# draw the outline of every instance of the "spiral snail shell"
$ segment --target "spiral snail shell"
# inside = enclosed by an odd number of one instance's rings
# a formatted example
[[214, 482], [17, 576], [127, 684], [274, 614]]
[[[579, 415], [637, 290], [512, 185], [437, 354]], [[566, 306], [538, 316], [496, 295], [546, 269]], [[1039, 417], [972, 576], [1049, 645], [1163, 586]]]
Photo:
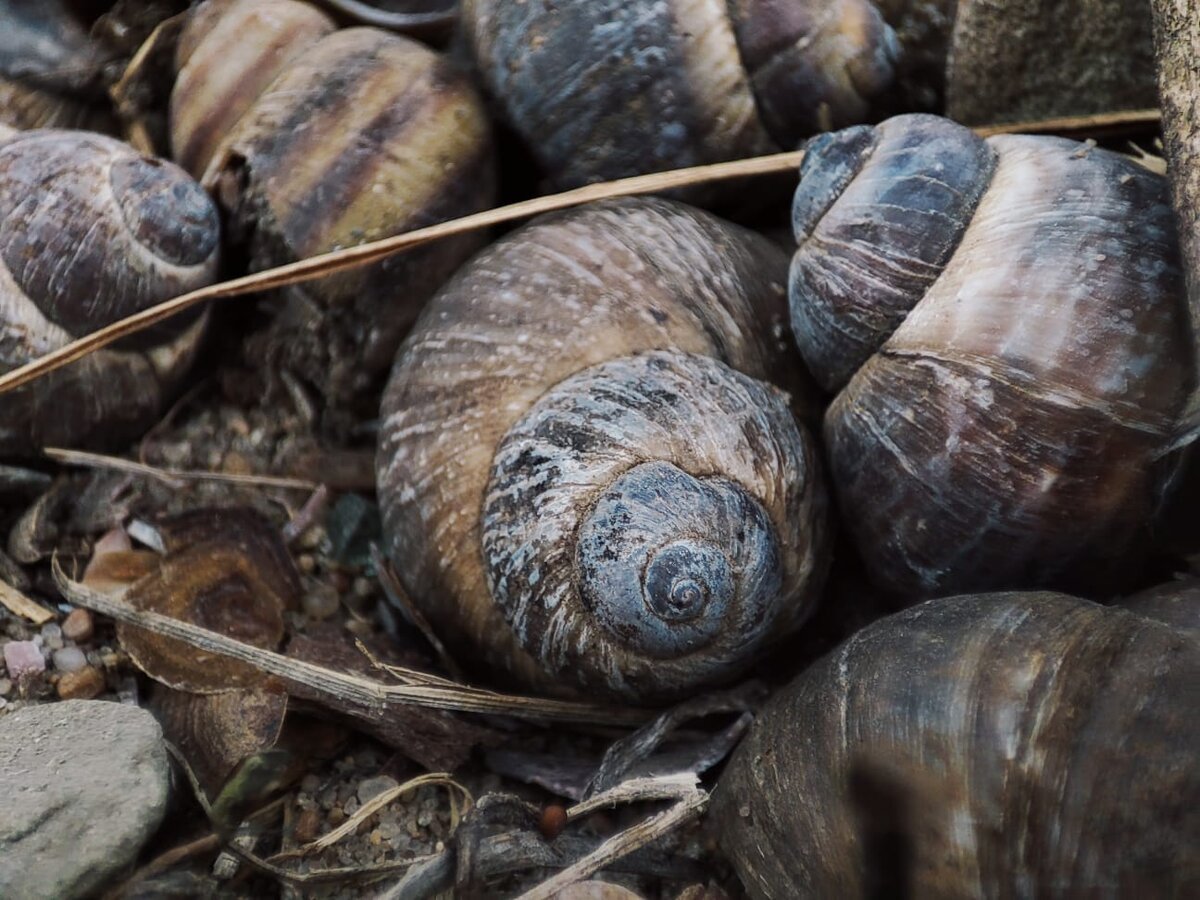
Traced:
[[[46, 130], [0, 136], [0, 371], [10, 370], [138, 310], [212, 282], [217, 272], [219, 226], [215, 208], [199, 185], [171, 163], [141, 155], [117, 140], [90, 133]], [[203, 314], [171, 328], [151, 330], [131, 343], [94, 353], [45, 378], [5, 395], [0, 407], [0, 452], [27, 452], [41, 445], [119, 444], [150, 424], [193, 356], [205, 323]]]
[[744, 671], [761, 647], [807, 617], [827, 566], [826, 510], [814, 444], [783, 393], [761, 381], [769, 378], [793, 388], [793, 404], [804, 409], [799, 365], [781, 339], [786, 258], [767, 240], [686, 206], [656, 199], [604, 202], [533, 222], [479, 254], [436, 296], [403, 346], [385, 393], [376, 468], [389, 553], [410, 596], [438, 632], [485, 665], [541, 690], [589, 690], [641, 700], [661, 698]]
[[837, 896], [992, 897], [1015, 896], [1186, 896], [1195, 890], [1200, 839], [1200, 773], [1195, 764], [1200, 731], [1195, 702], [1200, 675], [1200, 644], [1194, 631], [1063, 595], [1011, 593], [932, 600], [866, 627], [776, 695], [763, 711], [719, 781], [711, 810], [723, 845], [753, 897]]
[[569, 185], [765, 153], [819, 130], [864, 120], [891, 81], [898, 49], [894, 34], [868, 0], [836, 0], [826, 3], [765, 0], [637, 2], [594, 0], [584, 3], [556, 3], [549, 0], [465, 0], [462, 23], [484, 82], [556, 184]]
[[[170, 100], [173, 153], [211, 189], [231, 215], [231, 232], [249, 242], [252, 268], [258, 269], [374, 240], [474, 212], [492, 205], [495, 190], [490, 130], [481, 105], [468, 81], [442, 56], [411, 40], [374, 28], [334, 29], [327, 17], [309, 5], [291, 0], [210, 0], [195, 9], [179, 43], [179, 75]], [[472, 234], [284, 290], [282, 308], [248, 346], [252, 358], [273, 360], [312, 385], [325, 400], [328, 414], [335, 418], [374, 402], [373, 397], [403, 335], [428, 297], [483, 239]]]
[[824, 435], [838, 505], [875, 582], [911, 596], [1012, 587], [1087, 585], [1111, 591], [1132, 571], [1177, 460], [1165, 457], [1197, 373], [1165, 180], [1114, 153], [1056, 138], [1003, 135], [985, 140], [946, 120], [917, 114], [821, 136], [810, 142], [792, 212], [797, 244], [789, 285], [793, 332], [809, 368], [825, 389], [838, 392], [825, 416]]

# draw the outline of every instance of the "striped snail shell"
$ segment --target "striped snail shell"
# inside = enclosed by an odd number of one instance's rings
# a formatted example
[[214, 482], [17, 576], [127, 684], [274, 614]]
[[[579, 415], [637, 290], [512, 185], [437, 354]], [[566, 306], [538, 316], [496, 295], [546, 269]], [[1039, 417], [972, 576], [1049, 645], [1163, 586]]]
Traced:
[[868, 0], [834, 0], [827, 2], [760, 0], [669, 0], [662, 2], [615, 0], [563, 3], [540, 0], [464, 0], [462, 22], [483, 81], [554, 182], [567, 186], [647, 172], [756, 155], [792, 145], [805, 135], [867, 119], [877, 98], [891, 85], [898, 46], [893, 32]]
[[[0, 371], [10, 370], [132, 313], [211, 282], [217, 274], [219, 226], [216, 210], [202, 188], [173, 164], [139, 154], [123, 142], [84, 132], [46, 130], [14, 133], [0, 139]], [[151, 424], [194, 355], [206, 317], [189, 316], [182, 324], [147, 331], [134, 340], [90, 355], [46, 377], [5, 395], [0, 407], [0, 452], [27, 452], [41, 445], [120, 444]]]
[[[171, 97], [172, 152], [210, 188], [231, 214], [231, 231], [249, 243], [252, 268], [259, 269], [401, 233], [492, 206], [495, 191], [490, 131], [482, 106], [468, 80], [444, 57], [414, 41], [374, 28], [336, 30], [322, 13], [296, 0], [211, 0], [195, 9], [179, 43], [179, 75]], [[265, 331], [250, 339], [250, 354], [282, 365], [311, 384], [325, 398], [328, 415], [336, 416], [370, 404], [402, 337], [429, 296], [483, 239], [471, 234], [283, 290], [284, 304]]]
[[866, 627], [776, 695], [760, 715], [718, 782], [711, 812], [720, 839], [752, 897], [910, 896], [914, 897], [1123, 896], [1182, 897], [1194, 892], [1200, 831], [1200, 769], [1196, 765], [1200, 720], [1196, 713], [1196, 686], [1200, 681], [1200, 645], [1196, 631], [1059, 594], [1011, 593], [932, 600]]
[[810, 612], [827, 565], [826, 509], [814, 444], [783, 392], [765, 383], [768, 378], [793, 388], [792, 405], [803, 408], [801, 368], [783, 340], [785, 256], [766, 239], [680, 204], [655, 200], [612, 201], [537, 220], [480, 253], [439, 292], [401, 349], [385, 395], [376, 468], [389, 553], [410, 596], [435, 627], [467, 657], [543, 691], [595, 691], [644, 701], [662, 698], [742, 672], [764, 645], [800, 624]]
[[793, 331], [809, 369], [827, 390], [838, 392], [825, 416], [824, 435], [838, 505], [874, 580], [910, 596], [1043, 585], [1113, 588], [1132, 571], [1177, 460], [1164, 458], [1197, 375], [1165, 180], [1116, 154], [1058, 138], [1003, 135], [985, 140], [946, 120], [917, 114], [821, 136], [810, 142], [792, 212], [797, 244], [789, 286]]

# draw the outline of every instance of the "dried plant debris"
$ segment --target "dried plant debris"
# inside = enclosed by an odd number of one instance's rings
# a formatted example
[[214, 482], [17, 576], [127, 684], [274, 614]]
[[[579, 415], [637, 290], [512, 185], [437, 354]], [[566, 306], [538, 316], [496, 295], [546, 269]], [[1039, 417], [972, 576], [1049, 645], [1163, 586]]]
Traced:
[[[284, 639], [284, 611], [299, 608], [300, 577], [277, 531], [256, 514], [244, 509], [207, 509], [172, 517], [158, 525], [166, 550], [149, 572], [126, 587], [122, 594], [134, 608], [156, 612], [205, 627], [257, 647], [276, 649]], [[160, 683], [196, 693], [210, 693], [258, 685], [265, 680], [258, 670], [134, 626], [118, 624], [118, 638], [138, 667]]]

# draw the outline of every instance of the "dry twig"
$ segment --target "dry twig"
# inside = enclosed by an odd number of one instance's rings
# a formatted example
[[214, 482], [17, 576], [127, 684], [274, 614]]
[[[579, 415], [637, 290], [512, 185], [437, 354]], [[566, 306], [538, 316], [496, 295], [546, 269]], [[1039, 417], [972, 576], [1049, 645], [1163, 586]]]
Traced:
[[60, 590], [69, 601], [128, 624], [188, 643], [198, 649], [235, 659], [291, 684], [301, 685], [323, 698], [332, 709], [375, 721], [401, 706], [414, 705], [453, 711], [507, 715], [520, 718], [565, 722], [626, 725], [639, 724], [647, 718], [647, 711], [501, 693], [477, 687], [462, 685], [413, 670], [393, 669], [407, 675], [411, 683], [388, 685], [348, 673], [337, 672], [249, 645], [192, 624], [149, 611], [136, 609], [119, 598], [102, 594], [68, 578], [55, 558], [52, 562], [53, 575]]

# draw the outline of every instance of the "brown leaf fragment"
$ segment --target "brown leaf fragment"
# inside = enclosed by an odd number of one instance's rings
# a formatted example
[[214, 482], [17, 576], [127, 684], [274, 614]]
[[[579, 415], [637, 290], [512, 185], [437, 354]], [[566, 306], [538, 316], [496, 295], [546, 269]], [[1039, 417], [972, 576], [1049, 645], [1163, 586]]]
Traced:
[[[136, 609], [156, 612], [191, 623], [263, 649], [277, 649], [284, 635], [283, 610], [297, 607], [301, 589], [299, 575], [275, 528], [250, 509], [199, 509], [158, 523], [166, 551], [154, 570], [128, 587], [124, 598]], [[118, 623], [117, 636], [137, 666], [154, 679], [169, 686], [196, 693], [212, 693], [260, 685], [264, 675], [254, 667], [130, 625]]]
[[160, 685], [155, 685], [148, 706], [161, 725], [166, 739], [177, 746], [191, 765], [207, 796], [215, 797], [238, 764], [251, 755], [274, 746], [282, 730], [287, 706], [287, 694], [254, 687], [213, 694], [193, 694]]

